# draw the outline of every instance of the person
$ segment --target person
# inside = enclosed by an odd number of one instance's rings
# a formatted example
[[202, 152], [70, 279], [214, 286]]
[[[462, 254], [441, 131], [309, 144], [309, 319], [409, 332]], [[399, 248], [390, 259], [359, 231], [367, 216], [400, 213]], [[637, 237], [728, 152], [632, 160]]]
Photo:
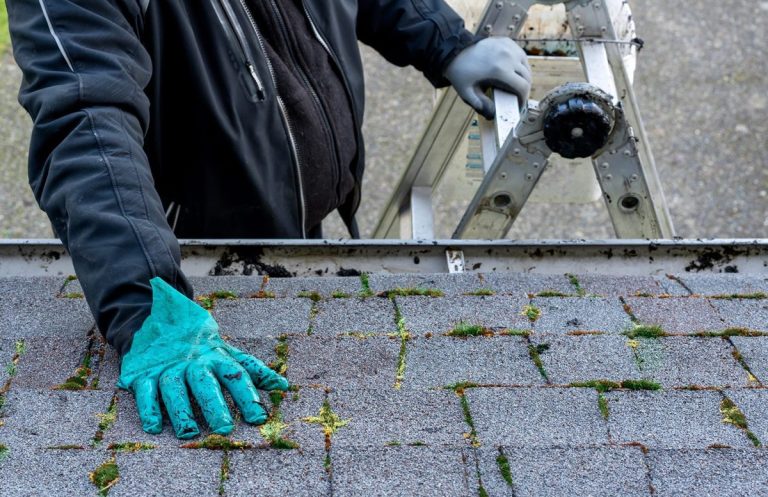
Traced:
[[363, 70], [357, 41], [372, 46], [391, 63], [418, 68], [435, 87], [453, 86], [465, 101], [488, 119], [493, 117], [493, 102], [483, 93], [491, 85], [515, 93], [524, 101], [529, 94], [531, 75], [525, 53], [510, 38], [476, 37], [466, 30], [462, 19], [442, 0], [98, 0], [7, 0], [14, 56], [23, 73], [19, 99], [34, 121], [29, 154], [29, 177], [34, 196], [68, 251], [99, 329], [122, 358], [120, 386], [133, 391], [144, 430], [153, 434], [162, 431], [161, 397], [177, 437], [190, 438], [199, 433], [187, 391], [189, 387], [213, 433], [228, 434], [235, 424], [221, 393], [221, 384], [229, 390], [247, 422], [259, 424], [268, 419], [256, 389], [288, 389], [288, 382], [257, 359], [223, 342], [210, 315], [190, 300], [194, 291], [181, 271], [178, 238], [319, 238], [322, 218], [337, 208], [354, 238], [358, 236], [354, 215], [360, 202], [364, 155], [361, 127], [364, 111]]

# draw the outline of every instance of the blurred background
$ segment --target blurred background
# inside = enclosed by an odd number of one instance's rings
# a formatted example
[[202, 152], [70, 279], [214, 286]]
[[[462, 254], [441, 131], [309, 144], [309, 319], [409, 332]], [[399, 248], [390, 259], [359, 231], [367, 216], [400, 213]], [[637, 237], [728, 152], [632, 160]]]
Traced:
[[[768, 0], [731, 0], [725, 3], [711, 0], [629, 0], [637, 26], [638, 36], [645, 41], [645, 48], [639, 53], [635, 88], [677, 234], [687, 238], [768, 238], [768, 46]], [[367, 80], [367, 111], [364, 127], [368, 157], [363, 199], [358, 216], [363, 237], [371, 235], [382, 208], [399, 179], [427, 121], [435, 101], [435, 91], [416, 70], [391, 66], [372, 50], [362, 46]], [[31, 122], [16, 100], [21, 75], [10, 53], [4, 2], [0, 0], [0, 238], [43, 238], [52, 236], [47, 217], [38, 208], [27, 184], [26, 158]], [[508, 237], [518, 239], [613, 238], [611, 223], [601, 199], [590, 203], [570, 204], [528, 203]], [[467, 20], [468, 27], [472, 28], [487, 0], [448, 0]], [[459, 201], [455, 207], [442, 209], [438, 216], [440, 236], [448, 236], [462, 213]], [[346, 231], [334, 215], [324, 225], [327, 238], [346, 237]]]

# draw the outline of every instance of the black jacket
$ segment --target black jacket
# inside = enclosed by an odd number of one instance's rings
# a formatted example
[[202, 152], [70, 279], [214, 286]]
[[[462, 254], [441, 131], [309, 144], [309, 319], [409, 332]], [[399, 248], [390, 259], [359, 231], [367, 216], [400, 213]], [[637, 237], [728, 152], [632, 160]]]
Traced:
[[[244, 0], [7, 0], [14, 55], [24, 74], [19, 100], [34, 119], [29, 161], [30, 183], [38, 202], [68, 250], [99, 328], [121, 355], [129, 350], [132, 336], [149, 314], [151, 302], [150, 278], [158, 275], [191, 297], [193, 291], [180, 269], [180, 248], [165, 213], [180, 208], [176, 235], [195, 238], [303, 238], [305, 233], [301, 178], [298, 172], [291, 129], [277, 93], [270, 66]], [[304, 0], [303, 7], [317, 36], [340, 69], [353, 107], [358, 146], [354, 190], [338, 210], [349, 225], [359, 202], [363, 162], [361, 127], [364, 110], [363, 74], [357, 41], [371, 45], [395, 65], [414, 65], [436, 86], [447, 85], [441, 73], [454, 56], [474, 40], [459, 17], [441, 0]]]

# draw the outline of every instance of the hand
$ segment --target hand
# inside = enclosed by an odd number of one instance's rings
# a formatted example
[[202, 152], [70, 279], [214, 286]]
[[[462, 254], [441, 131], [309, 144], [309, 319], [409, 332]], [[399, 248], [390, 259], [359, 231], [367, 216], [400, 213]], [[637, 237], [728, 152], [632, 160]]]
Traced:
[[522, 48], [509, 38], [503, 37], [489, 37], [461, 51], [445, 70], [445, 76], [450, 82], [464, 101], [487, 119], [493, 119], [495, 115], [494, 102], [484, 93], [487, 88], [497, 88], [517, 95], [522, 105], [528, 99], [532, 78], [527, 56]]
[[123, 358], [118, 387], [133, 391], [144, 432], [155, 434], [162, 432], [162, 418], [158, 396], [159, 391], [177, 437], [185, 440], [200, 434], [193, 415], [187, 388], [188, 386], [200, 407], [209, 426], [214, 433], [225, 435], [233, 431], [234, 423], [221, 390], [221, 384], [227, 388], [242, 414], [245, 421], [254, 424], [263, 424], [268, 416], [261, 404], [257, 388], [265, 390], [288, 390], [287, 380], [267, 367], [263, 362], [224, 342], [218, 332], [218, 326], [209, 313], [159, 278], [150, 281], [153, 289], [153, 301], [151, 313], [135, 336], [130, 350]]

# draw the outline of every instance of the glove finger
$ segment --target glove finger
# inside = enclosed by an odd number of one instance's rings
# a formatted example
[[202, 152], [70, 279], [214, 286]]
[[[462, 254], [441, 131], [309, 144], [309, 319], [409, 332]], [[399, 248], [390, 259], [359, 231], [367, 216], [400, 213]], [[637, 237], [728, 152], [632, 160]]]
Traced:
[[483, 82], [483, 86], [496, 88], [515, 94], [521, 99], [521, 104], [528, 100], [531, 85], [525, 78], [516, 73], [506, 73], [497, 79], [490, 79]]
[[199, 405], [209, 426], [214, 433], [224, 435], [230, 434], [234, 427], [234, 422], [230, 413], [219, 384], [213, 372], [206, 366], [193, 363], [187, 367], [186, 374], [187, 383]]
[[139, 417], [144, 431], [151, 434], [159, 434], [162, 430], [162, 417], [158, 397], [158, 386], [155, 379], [146, 376], [141, 377], [134, 381], [132, 388], [137, 407]]
[[473, 88], [473, 93], [477, 100], [477, 105], [471, 105], [475, 110], [487, 120], [492, 120], [495, 116], [495, 105], [492, 99], [486, 95], [480, 87]]
[[267, 420], [268, 416], [261, 404], [259, 395], [246, 369], [233, 359], [228, 361], [221, 361], [215, 364], [213, 369], [221, 384], [226, 387], [243, 415], [245, 421], [252, 424], [262, 424]]
[[256, 388], [264, 390], [274, 390], [287, 391], [289, 387], [288, 380], [271, 369], [265, 363], [249, 354], [243, 352], [232, 347], [230, 353], [236, 361], [242, 365], [248, 373]]
[[185, 381], [185, 366], [183, 364], [165, 371], [159, 379], [159, 386], [163, 401], [177, 438], [184, 439], [192, 438], [200, 433], [197, 423], [195, 422]]

